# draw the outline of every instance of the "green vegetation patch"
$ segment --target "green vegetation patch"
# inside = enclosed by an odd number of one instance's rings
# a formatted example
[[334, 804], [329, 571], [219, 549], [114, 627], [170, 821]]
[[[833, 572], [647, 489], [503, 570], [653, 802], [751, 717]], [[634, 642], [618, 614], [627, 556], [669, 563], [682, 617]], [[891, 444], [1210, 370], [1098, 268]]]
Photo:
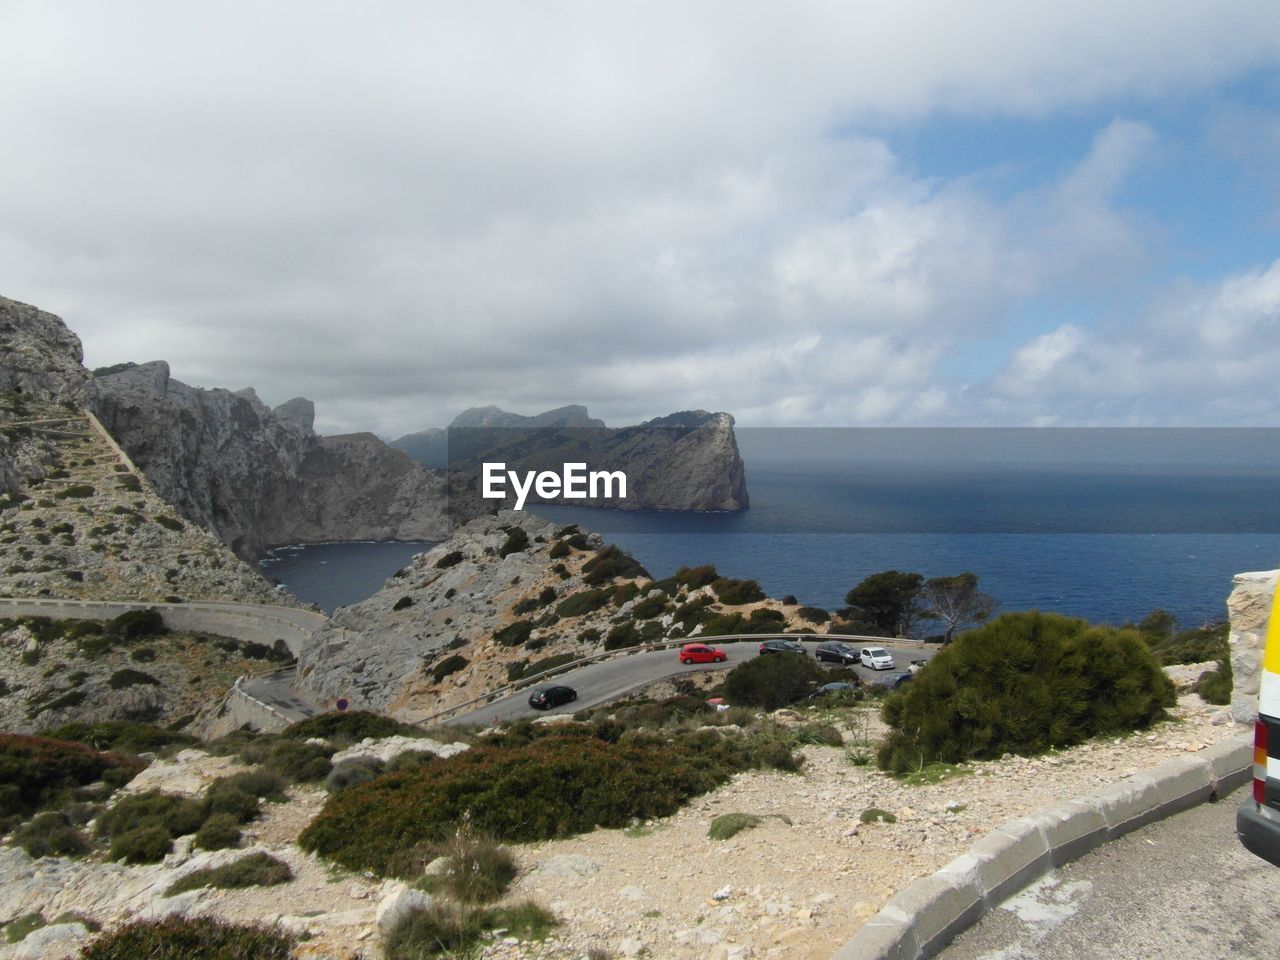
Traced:
[[708, 731], [652, 737], [633, 735], [610, 742], [608, 728], [594, 735], [592, 728], [549, 729], [528, 724], [505, 731], [506, 743], [484, 744], [448, 759], [427, 760], [334, 795], [300, 837], [300, 844], [351, 869], [393, 874], [401, 852], [422, 844], [439, 843], [454, 834], [466, 815], [476, 831], [501, 841], [536, 841], [586, 832], [598, 826], [624, 827], [635, 818], [645, 820], [670, 815], [691, 798], [715, 788], [737, 773], [748, 768], [796, 764], [789, 746], [762, 751], [746, 738], [726, 738]]
[[1030, 612], [1005, 614], [981, 628], [966, 633], [931, 659], [928, 669], [886, 700], [882, 715], [892, 729], [877, 758], [882, 768], [900, 775], [937, 761], [958, 763], [971, 759], [992, 759], [1007, 753], [1033, 755], [1052, 748], [1074, 745], [1095, 736], [1120, 734], [1147, 727], [1164, 717], [1175, 699], [1173, 686], [1137, 632], [1093, 625], [1083, 620], [1058, 615]]
[[188, 891], [208, 887], [224, 889], [236, 889], [257, 886], [270, 886], [285, 883], [293, 879], [292, 871], [286, 863], [264, 852], [255, 852], [223, 866], [195, 870], [180, 877], [165, 891], [164, 896], [169, 897]]
[[716, 817], [712, 822], [708, 831], [708, 837], [713, 840], [728, 840], [742, 831], [759, 825], [762, 821], [761, 817], [752, 814], [742, 813], [728, 813]]
[[617, 578], [627, 578], [650, 577], [648, 571], [636, 560], [616, 546], [610, 545], [601, 549], [583, 565], [584, 581], [590, 586], [598, 586], [608, 583]]
[[535, 903], [527, 901], [510, 906], [479, 909], [445, 902], [437, 902], [427, 909], [411, 913], [392, 930], [385, 947], [387, 960], [418, 960], [431, 957], [458, 957], [471, 956], [487, 932], [500, 929], [521, 941], [544, 940], [558, 923], [554, 915]]
[[737, 666], [726, 676], [723, 695], [735, 705], [761, 707], [771, 710], [780, 708], [805, 698], [816, 683], [824, 677], [823, 671], [812, 658], [798, 653], [775, 653], [756, 657]]
[[555, 611], [562, 619], [584, 615], [595, 611], [609, 604], [610, 600], [610, 591], [601, 589], [587, 589], [573, 594], [567, 597], [556, 606]]
[[367, 738], [382, 739], [393, 736], [421, 737], [426, 733], [419, 727], [385, 716], [366, 711], [346, 711], [325, 713], [296, 722], [281, 732], [280, 736], [285, 739], [302, 740], [317, 738], [355, 743]]
[[94, 750], [84, 744], [24, 735], [0, 733], [0, 817], [31, 814], [46, 807], [59, 804], [72, 796], [77, 789], [101, 781], [114, 788], [129, 782], [146, 764], [116, 754]]
[[229, 923], [216, 919], [171, 917], [160, 920], [134, 923], [115, 930], [96, 939], [81, 952], [81, 960], [238, 960], [289, 960], [294, 944], [294, 939], [277, 929]]

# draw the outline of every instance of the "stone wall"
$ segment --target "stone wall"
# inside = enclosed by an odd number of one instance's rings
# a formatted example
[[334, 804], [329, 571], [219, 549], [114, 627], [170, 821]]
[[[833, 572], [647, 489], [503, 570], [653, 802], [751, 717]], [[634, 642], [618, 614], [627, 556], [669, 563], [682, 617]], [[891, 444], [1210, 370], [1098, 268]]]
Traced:
[[1227, 602], [1230, 624], [1229, 643], [1233, 676], [1233, 689], [1231, 705], [1232, 716], [1237, 722], [1252, 724], [1257, 716], [1261, 667], [1272, 603], [1280, 570], [1241, 573], [1234, 577], [1234, 588]]

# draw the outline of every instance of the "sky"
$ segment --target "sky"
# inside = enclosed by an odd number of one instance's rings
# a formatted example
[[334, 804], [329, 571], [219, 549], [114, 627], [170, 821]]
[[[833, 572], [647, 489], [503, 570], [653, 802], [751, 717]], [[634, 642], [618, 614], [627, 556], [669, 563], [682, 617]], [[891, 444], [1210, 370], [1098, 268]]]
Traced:
[[166, 359], [175, 378], [203, 387], [253, 388], [272, 406], [300, 394], [315, 400], [321, 433], [371, 430], [387, 437], [445, 424], [463, 407], [492, 404], [524, 414], [578, 402], [613, 425], [687, 409], [729, 410], [745, 426], [1276, 426], [1280, 424], [1280, 7], [1269, 2], [902, 2], [422, 2], [0, 2], [5, 51], [0, 63], [0, 294], [58, 313], [83, 339], [87, 366]]

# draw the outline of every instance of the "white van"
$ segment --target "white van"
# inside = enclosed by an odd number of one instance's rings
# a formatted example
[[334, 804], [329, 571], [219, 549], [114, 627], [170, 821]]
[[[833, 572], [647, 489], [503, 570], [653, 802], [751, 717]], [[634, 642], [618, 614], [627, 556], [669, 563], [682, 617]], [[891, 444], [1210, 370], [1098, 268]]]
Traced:
[[1252, 796], [1242, 805], [1237, 815], [1237, 835], [1246, 849], [1275, 865], [1280, 865], [1280, 588], [1278, 588], [1272, 607], [1267, 633], [1259, 695], [1259, 714], [1255, 724]]

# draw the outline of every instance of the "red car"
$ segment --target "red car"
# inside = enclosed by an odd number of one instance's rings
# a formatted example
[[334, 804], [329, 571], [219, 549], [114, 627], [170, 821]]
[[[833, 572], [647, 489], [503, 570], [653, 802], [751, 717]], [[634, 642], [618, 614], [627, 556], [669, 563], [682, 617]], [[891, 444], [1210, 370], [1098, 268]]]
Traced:
[[704, 644], [691, 643], [683, 646], [680, 652], [679, 658], [682, 663], [687, 665], [695, 663], [719, 663], [727, 661], [727, 655], [723, 648], [711, 647]]

